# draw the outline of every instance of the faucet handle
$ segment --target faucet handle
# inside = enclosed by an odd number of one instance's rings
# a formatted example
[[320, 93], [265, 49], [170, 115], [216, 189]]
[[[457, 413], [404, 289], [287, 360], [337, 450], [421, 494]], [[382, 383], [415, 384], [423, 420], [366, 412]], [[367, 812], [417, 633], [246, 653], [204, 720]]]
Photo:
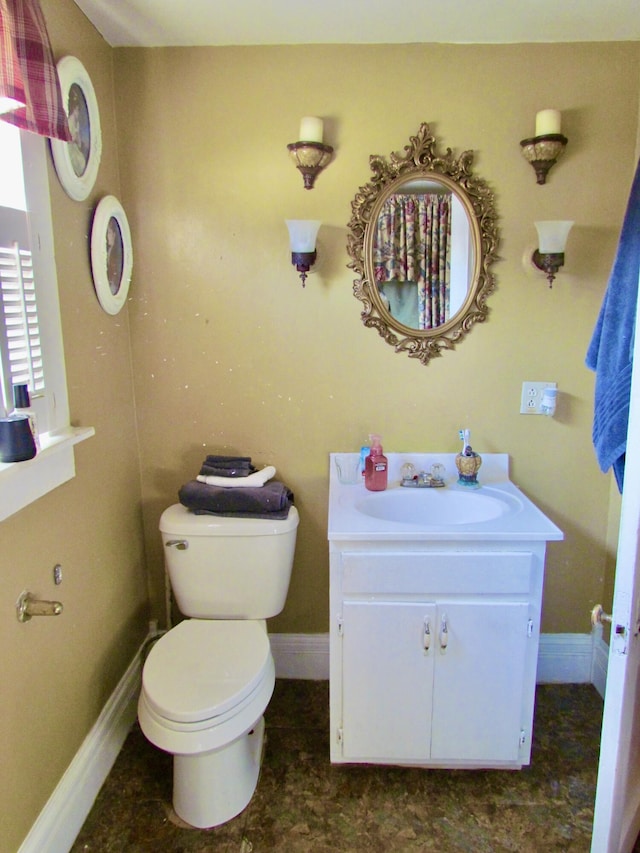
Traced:
[[410, 462], [405, 462], [401, 468], [401, 478], [403, 481], [408, 480], [413, 480], [416, 475], [416, 470], [414, 465]]
[[434, 463], [431, 467], [430, 473], [432, 478], [434, 481], [443, 482], [446, 471], [445, 466], [440, 463]]

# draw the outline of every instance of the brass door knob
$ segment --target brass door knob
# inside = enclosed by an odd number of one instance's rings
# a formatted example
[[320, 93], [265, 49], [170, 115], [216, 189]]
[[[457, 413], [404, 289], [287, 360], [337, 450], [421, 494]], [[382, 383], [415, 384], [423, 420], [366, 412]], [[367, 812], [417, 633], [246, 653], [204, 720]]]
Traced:
[[592, 626], [605, 623], [605, 622], [610, 623], [612, 622], [612, 615], [605, 613], [603, 608], [601, 604], [596, 604], [591, 612], [591, 622]]

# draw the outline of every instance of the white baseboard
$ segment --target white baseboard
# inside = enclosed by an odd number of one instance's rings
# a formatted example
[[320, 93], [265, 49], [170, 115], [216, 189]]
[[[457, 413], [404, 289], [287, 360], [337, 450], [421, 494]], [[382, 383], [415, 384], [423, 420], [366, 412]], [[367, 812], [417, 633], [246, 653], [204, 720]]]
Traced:
[[[131, 663], [111, 697], [19, 849], [18, 853], [65, 853], [70, 849], [119, 753], [136, 716], [141, 673], [141, 662], [146, 640]], [[542, 634], [540, 640], [537, 679], [539, 683], [593, 683], [603, 696], [609, 648], [602, 639], [602, 631], [595, 630], [593, 634]], [[270, 634], [270, 642], [276, 666], [276, 677], [286, 679], [329, 680], [329, 638], [328, 634]]]
[[[593, 634], [542, 634], [540, 638], [537, 679], [538, 683], [594, 683], [599, 691], [604, 694], [608, 648], [601, 638], [601, 631]], [[276, 666], [276, 676], [280, 678], [323, 680], [329, 678], [329, 634], [270, 634], [272, 651]]]
[[541, 634], [540, 639], [538, 659], [537, 683], [591, 683], [593, 647], [593, 638], [591, 634]]
[[329, 680], [329, 633], [325, 634], [270, 634], [269, 637], [276, 668], [276, 677], [286, 679]]
[[118, 755], [136, 717], [141, 671], [140, 661], [143, 645], [133, 660], [89, 733], [20, 847], [18, 853], [65, 853], [69, 851]]

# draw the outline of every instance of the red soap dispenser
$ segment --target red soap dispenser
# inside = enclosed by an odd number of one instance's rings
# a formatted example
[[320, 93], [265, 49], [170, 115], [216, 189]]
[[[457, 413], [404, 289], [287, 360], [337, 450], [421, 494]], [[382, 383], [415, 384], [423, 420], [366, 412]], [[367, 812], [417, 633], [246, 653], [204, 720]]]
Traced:
[[381, 439], [379, 435], [370, 435], [370, 442], [371, 446], [369, 455], [365, 461], [364, 483], [367, 489], [373, 491], [382, 491], [387, 488], [388, 474], [388, 460], [383, 454], [383, 449], [381, 443]]

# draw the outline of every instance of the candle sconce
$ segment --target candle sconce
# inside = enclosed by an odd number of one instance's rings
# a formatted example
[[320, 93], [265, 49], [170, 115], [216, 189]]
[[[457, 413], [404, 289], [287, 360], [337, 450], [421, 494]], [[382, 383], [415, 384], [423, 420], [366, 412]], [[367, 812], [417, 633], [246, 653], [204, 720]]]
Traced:
[[522, 140], [520, 144], [523, 156], [534, 168], [538, 184], [545, 184], [548, 172], [561, 156], [568, 142], [568, 138], [560, 133], [560, 113], [556, 110], [543, 110], [536, 115], [536, 136]]
[[305, 189], [313, 189], [317, 175], [330, 163], [334, 148], [323, 143], [323, 119], [312, 117], [306, 117], [301, 120], [300, 131], [300, 141], [288, 144], [287, 148], [294, 163], [303, 176]]
[[520, 143], [523, 155], [535, 170], [538, 184], [545, 184], [547, 174], [562, 154], [569, 139], [561, 134], [547, 134], [523, 140]]

